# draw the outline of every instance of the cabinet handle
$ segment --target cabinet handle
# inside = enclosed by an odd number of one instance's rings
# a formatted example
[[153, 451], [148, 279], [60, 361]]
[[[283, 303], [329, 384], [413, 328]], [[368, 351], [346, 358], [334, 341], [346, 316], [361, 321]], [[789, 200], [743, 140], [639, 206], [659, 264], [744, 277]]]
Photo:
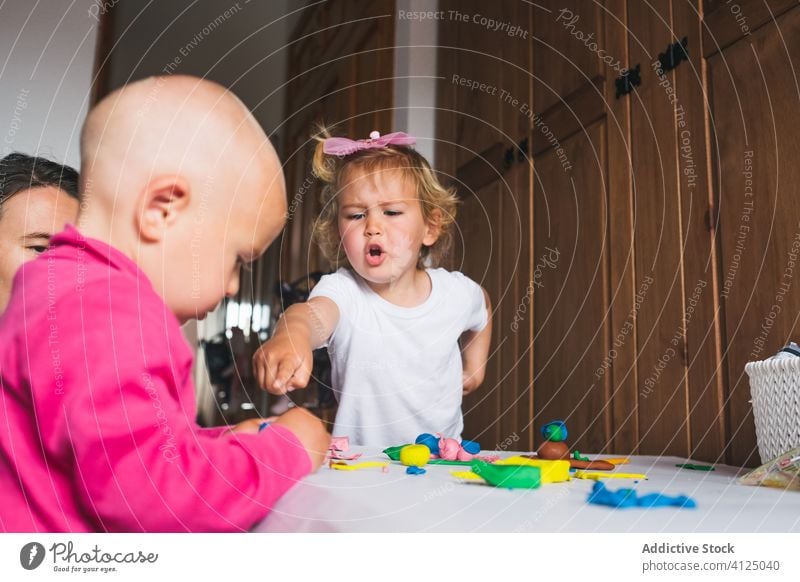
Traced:
[[665, 52], [660, 53], [658, 57], [659, 65], [657, 72], [659, 76], [663, 76], [665, 72], [667, 72], [677, 67], [682, 62], [688, 60], [688, 52], [687, 48], [688, 42], [688, 37], [684, 37], [679, 41], [668, 46]]
[[504, 170], [510, 169], [515, 162], [522, 163], [528, 160], [529, 147], [528, 138], [522, 139], [516, 147], [512, 147], [505, 150], [503, 160]]
[[639, 63], [632, 69], [628, 69], [615, 79], [616, 95], [617, 99], [632, 92], [635, 87], [641, 85], [641, 68]]

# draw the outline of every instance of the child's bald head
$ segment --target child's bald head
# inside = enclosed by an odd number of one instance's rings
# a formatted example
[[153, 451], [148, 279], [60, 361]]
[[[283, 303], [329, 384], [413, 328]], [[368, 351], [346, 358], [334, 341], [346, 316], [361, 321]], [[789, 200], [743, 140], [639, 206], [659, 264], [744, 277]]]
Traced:
[[111, 243], [136, 261], [181, 320], [203, 316], [226, 294], [234, 293], [238, 285], [238, 261], [248, 261], [260, 255], [280, 231], [285, 221], [286, 201], [284, 180], [278, 157], [262, 129], [244, 105], [230, 92], [215, 83], [191, 77], [176, 76], [151, 78], [132, 83], [106, 97], [89, 114], [81, 136], [82, 180], [86, 201], [77, 224], [85, 234]]

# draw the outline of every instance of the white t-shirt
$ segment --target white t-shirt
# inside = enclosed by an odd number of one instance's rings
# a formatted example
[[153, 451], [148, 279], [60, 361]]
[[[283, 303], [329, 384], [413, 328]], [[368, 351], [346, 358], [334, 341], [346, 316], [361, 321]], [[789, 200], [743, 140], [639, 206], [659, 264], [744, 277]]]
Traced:
[[463, 368], [458, 338], [467, 330], [480, 331], [487, 325], [488, 317], [483, 291], [479, 285], [461, 273], [438, 269], [426, 269], [433, 287], [425, 303], [411, 308], [394, 305], [378, 295], [353, 270], [341, 268], [334, 274], [324, 276], [311, 292], [310, 298], [324, 296], [336, 303], [340, 313], [339, 321], [327, 344], [332, 364], [332, 386], [339, 403], [333, 435], [349, 437], [352, 444], [387, 446], [410, 443], [421, 433], [441, 433], [445, 436], [460, 439], [463, 426], [462, 411]]

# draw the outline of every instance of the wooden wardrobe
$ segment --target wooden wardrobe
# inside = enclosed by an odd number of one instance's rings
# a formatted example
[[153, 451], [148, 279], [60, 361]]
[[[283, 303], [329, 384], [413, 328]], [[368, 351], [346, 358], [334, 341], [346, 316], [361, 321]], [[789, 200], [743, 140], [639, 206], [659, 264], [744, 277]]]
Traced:
[[[677, 455], [712, 462], [754, 464], [757, 454], [745, 362], [770, 356], [789, 339], [797, 339], [800, 298], [794, 254], [800, 247], [800, 202], [797, 197], [800, 84], [795, 67], [800, 48], [800, 6], [790, 0], [696, 0], [516, 1], [441, 0], [431, 6], [439, 12], [436, 168], [461, 196], [453, 268], [460, 269], [487, 288], [496, 310], [490, 370], [484, 387], [465, 400], [466, 436], [480, 441], [484, 448], [530, 449], [540, 442], [539, 427], [551, 419], [567, 420], [570, 446], [583, 452]], [[310, 132], [315, 121], [324, 119], [346, 135], [367, 135], [374, 127], [390, 128], [395, 3], [334, 0], [310, 8], [293, 38], [285, 135], [291, 219], [282, 244], [281, 276], [288, 281], [327, 266], [309, 240], [319, 194], [310, 173]]]
[[[568, 421], [571, 445], [583, 451], [689, 456], [703, 461], [754, 464], [757, 454], [745, 362], [769, 357], [789, 339], [797, 339], [800, 291], [793, 283], [800, 240], [800, 202], [797, 197], [800, 122], [796, 68], [800, 45], [800, 9], [796, 2], [703, 1], [505, 2], [486, 6], [484, 2], [442, 1], [439, 8], [471, 17], [443, 19], [440, 29], [438, 148], [437, 166], [457, 183], [464, 198], [460, 219], [464, 242], [460, 268], [485, 284], [497, 306], [491, 381], [465, 403], [468, 430], [484, 441], [538, 443], [538, 427], [556, 417]], [[500, 24], [496, 30], [484, 25], [484, 17]], [[506, 23], [522, 27], [530, 34], [516, 33]]]

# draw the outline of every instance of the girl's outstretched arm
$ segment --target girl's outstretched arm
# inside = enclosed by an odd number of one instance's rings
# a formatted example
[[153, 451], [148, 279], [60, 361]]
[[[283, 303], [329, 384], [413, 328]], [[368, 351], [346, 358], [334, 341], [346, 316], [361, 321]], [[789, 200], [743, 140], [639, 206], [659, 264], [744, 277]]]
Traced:
[[461, 338], [463, 369], [463, 394], [467, 395], [480, 386], [484, 380], [492, 333], [492, 314], [491, 301], [487, 292], [483, 288], [486, 306], [489, 315], [487, 324], [480, 332], [468, 331], [462, 334]]
[[282, 394], [297, 388], [304, 388], [308, 383], [313, 365], [312, 350], [321, 346], [329, 339], [339, 320], [339, 309], [333, 301], [325, 297], [315, 297], [306, 302], [293, 305], [286, 311], [277, 323], [275, 335], [257, 350], [253, 358], [254, 373], [261, 387], [274, 394]]

